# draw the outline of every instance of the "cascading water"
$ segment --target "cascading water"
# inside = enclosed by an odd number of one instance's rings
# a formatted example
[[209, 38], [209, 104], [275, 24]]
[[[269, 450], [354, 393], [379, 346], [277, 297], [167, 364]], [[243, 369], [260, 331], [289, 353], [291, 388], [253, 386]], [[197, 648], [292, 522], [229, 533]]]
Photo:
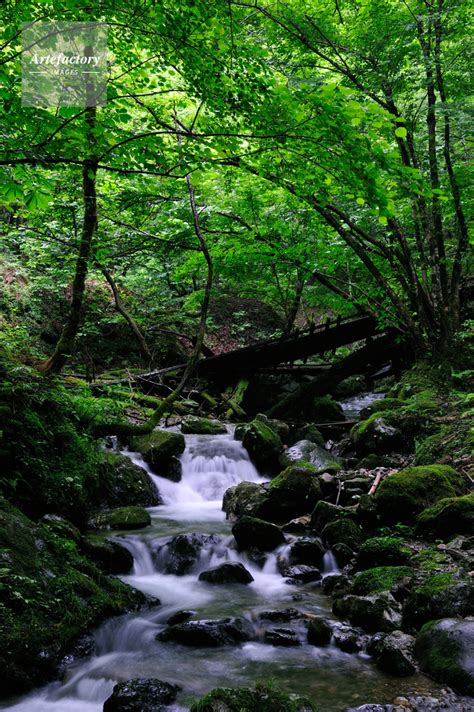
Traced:
[[[304, 619], [297, 620], [293, 626], [301, 644], [291, 648], [276, 647], [264, 642], [261, 612], [297, 608], [302, 614], [330, 616], [330, 602], [313, 583], [295, 587], [288, 584], [279, 571], [280, 565], [289, 554], [286, 545], [257, 561], [236, 550], [221, 508], [223, 495], [227, 488], [242, 481], [262, 481], [243, 446], [229, 435], [215, 436], [186, 436], [186, 449], [182, 456], [182, 480], [176, 483], [152, 473], [138, 453], [125, 452], [131, 459], [146, 470], [159, 489], [164, 504], [150, 509], [152, 526], [143, 531], [115, 536], [134, 556], [134, 570], [122, 579], [144, 592], [160, 599], [161, 604], [107, 621], [94, 634], [94, 654], [71, 665], [67, 670], [64, 681], [52, 684], [17, 701], [0, 707], [17, 712], [100, 712], [115, 683], [121, 680], [156, 677], [182, 687], [177, 704], [169, 706], [170, 712], [183, 712], [188, 709], [190, 700], [217, 686], [252, 686], [259, 680], [275, 679], [284, 689], [308, 695], [326, 712], [333, 712], [361, 700], [395, 697], [399, 690], [399, 682], [387, 677], [372, 667], [365, 656], [348, 655], [332, 645], [321, 649], [307, 644]], [[242, 615], [254, 624], [255, 639], [240, 645], [215, 648], [185, 647], [176, 643], [156, 641], [156, 636], [164, 629], [170, 616], [182, 609], [192, 609], [195, 619], [215, 619]], [[249, 585], [233, 584], [214, 586], [197, 579], [201, 571], [224, 562], [241, 562], [255, 579]], [[202, 537], [199, 552], [183, 574], [173, 573], [170, 551], [174, 537], [194, 532], [196, 540]], [[338, 571], [332, 553], [327, 552], [322, 563], [322, 576]], [[423, 689], [423, 679], [418, 679], [418, 689]]]

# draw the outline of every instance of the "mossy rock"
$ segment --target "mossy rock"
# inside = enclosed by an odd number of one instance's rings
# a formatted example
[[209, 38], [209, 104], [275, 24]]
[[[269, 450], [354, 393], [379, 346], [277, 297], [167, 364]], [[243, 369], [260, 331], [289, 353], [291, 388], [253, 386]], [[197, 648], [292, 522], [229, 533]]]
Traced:
[[397, 424], [390, 422], [389, 414], [375, 412], [366, 419], [354, 425], [350, 432], [350, 437], [356, 452], [359, 456], [374, 453], [380, 455], [404, 449], [404, 440], [403, 435]]
[[0, 500], [0, 566], [2, 573], [0, 588], [0, 634], [2, 641], [0, 656], [0, 681], [4, 695], [20, 692], [43, 683], [58, 673], [58, 664], [78, 637], [97, 625], [107, 617], [120, 614], [144, 604], [146, 599], [142, 594], [116, 579], [111, 578], [81, 553], [75, 540], [55, 533], [49, 525], [36, 524], [4, 500]]
[[297, 442], [289, 448], [280, 454], [279, 462], [282, 467], [287, 467], [293, 464], [296, 464], [313, 467], [315, 473], [322, 473], [327, 472], [332, 473], [336, 473], [342, 469], [342, 460], [336, 457], [320, 446], [308, 440], [302, 440]]
[[319, 500], [317, 503], [311, 515], [310, 526], [317, 532], [321, 533], [326, 525], [336, 520], [349, 518], [355, 520], [357, 515], [355, 510], [333, 504], [324, 500]]
[[190, 712], [253, 712], [257, 711], [262, 712], [318, 712], [309, 700], [300, 696], [285, 694], [272, 687], [264, 685], [257, 685], [255, 689], [243, 688], [234, 689], [230, 688], [216, 688], [202, 698], [191, 705]]
[[134, 560], [132, 554], [123, 546], [106, 538], [95, 535], [90, 535], [82, 538], [79, 547], [80, 551], [98, 566], [103, 572], [114, 575], [127, 574], [133, 569]]
[[346, 418], [343, 410], [340, 404], [329, 395], [313, 398], [311, 405], [311, 418], [318, 423], [335, 422], [344, 421]]
[[320, 447], [324, 447], [325, 443], [325, 440], [318, 428], [313, 424], [309, 423], [298, 428], [292, 435], [287, 445], [293, 445], [297, 442], [303, 440], [307, 440], [314, 443]]
[[359, 573], [355, 576], [353, 588], [353, 593], [359, 595], [365, 595], [377, 592], [385, 591], [389, 591], [400, 581], [405, 578], [413, 576], [413, 571], [409, 567], [403, 566], [378, 566]]
[[273, 524], [255, 517], [243, 516], [232, 528], [232, 532], [239, 548], [243, 550], [254, 548], [264, 551], [270, 551], [276, 548], [285, 542], [285, 538], [279, 527]]
[[151, 521], [150, 514], [145, 510], [138, 507], [131, 506], [129, 507], [122, 507], [112, 510], [99, 513], [90, 518], [88, 524], [91, 529], [100, 529], [129, 530], [140, 529], [150, 525]]
[[412, 590], [403, 610], [403, 616], [404, 626], [409, 629], [418, 629], [428, 621], [439, 618], [457, 616], [474, 615], [474, 588], [470, 580], [460, 578], [449, 572], [444, 572], [430, 576], [422, 583]]
[[300, 466], [295, 464], [288, 467], [270, 482], [266, 501], [262, 504], [261, 513], [262, 518], [275, 522], [285, 521], [302, 515], [311, 512], [317, 501], [322, 498], [321, 488], [313, 466]]
[[161, 501], [158, 491], [145, 470], [137, 465], [123, 454], [112, 452], [105, 452], [99, 467], [100, 489], [100, 504], [111, 508], [115, 507], [133, 505], [145, 507], [159, 505]]
[[381, 467], [388, 468], [393, 467], [394, 459], [386, 455], [378, 455], [374, 453], [370, 453], [357, 462], [356, 469], [363, 469], [372, 470]]
[[181, 432], [185, 434], [205, 434], [214, 435], [223, 434], [227, 432], [225, 425], [219, 421], [202, 417], [194, 416], [188, 416], [181, 422]]
[[288, 424], [281, 420], [268, 418], [269, 417], [262, 413], [258, 413], [253, 420], [256, 420], [262, 422], [272, 429], [275, 433], [279, 436], [282, 443], [288, 443], [289, 438], [290, 434], [290, 428]]
[[367, 419], [370, 416], [375, 413], [394, 410], [398, 408], [402, 407], [406, 404], [404, 400], [397, 398], [386, 397], [375, 401], [361, 410], [360, 413], [360, 419], [363, 420]]
[[367, 540], [362, 544], [358, 554], [357, 563], [360, 568], [369, 568], [381, 566], [397, 566], [406, 563], [411, 555], [411, 551], [408, 547], [404, 546], [401, 540], [394, 537], [387, 536], [385, 537], [374, 537]]
[[364, 535], [360, 526], [351, 519], [347, 518], [339, 518], [327, 524], [323, 529], [321, 535], [323, 539], [330, 547], [336, 544], [344, 544], [354, 551], [358, 549], [364, 540]]
[[462, 487], [462, 478], [452, 467], [444, 465], [431, 465], [409, 467], [387, 477], [381, 483], [375, 495], [378, 511], [384, 522], [389, 523], [403, 522], [411, 524], [419, 513], [441, 499], [448, 497], [454, 497]]
[[268, 487], [264, 484], [244, 481], [226, 490], [223, 499], [222, 510], [226, 513], [227, 517], [240, 517], [246, 515], [256, 517], [262, 517], [263, 508], [268, 498]]
[[416, 531], [419, 535], [432, 537], [447, 540], [454, 535], [461, 534], [471, 534], [474, 530], [474, 492], [464, 496], [442, 499], [432, 506], [420, 513], [417, 518]]
[[155, 430], [147, 435], [136, 437], [130, 437], [127, 441], [131, 450], [140, 452], [143, 458], [156, 474], [167, 477], [170, 469], [174, 464], [176, 459], [185, 450], [185, 441], [184, 436], [180, 433], [169, 431], [159, 430]]
[[243, 445], [247, 450], [250, 457], [259, 471], [263, 474], [274, 475], [280, 470], [278, 459], [282, 449], [282, 443], [279, 436], [266, 424], [258, 420], [250, 422], [244, 433], [242, 441]]
[[465, 695], [474, 696], [474, 670], [472, 664], [474, 657], [474, 619], [467, 619], [447, 618], [426, 623], [418, 634], [415, 645], [415, 652], [422, 670], [439, 682], [451, 686], [458, 692]]

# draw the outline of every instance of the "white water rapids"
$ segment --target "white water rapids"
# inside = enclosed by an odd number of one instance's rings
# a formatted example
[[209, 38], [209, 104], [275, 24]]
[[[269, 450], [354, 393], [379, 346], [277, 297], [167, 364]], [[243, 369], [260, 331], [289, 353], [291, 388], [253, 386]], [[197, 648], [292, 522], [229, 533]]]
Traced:
[[[333, 645], [323, 648], [308, 645], [303, 620], [296, 625], [302, 645], [291, 648], [276, 647], [263, 642], [263, 636], [241, 645], [216, 648], [195, 648], [155, 640], [171, 615], [182, 609], [193, 609], [195, 620], [243, 615], [258, 627], [258, 612], [293, 607], [305, 612], [331, 617], [329, 600], [313, 583], [295, 587], [288, 584], [278, 570], [278, 557], [286, 558], [288, 545], [270, 553], [258, 562], [237, 551], [221, 507], [223, 494], [229, 487], [242, 481], [262, 481], [241, 443], [228, 434], [217, 436], [186, 436], [186, 449], [182, 456], [182, 481], [175, 483], [153, 474], [138, 453], [125, 453], [146, 471], [158, 488], [164, 504], [150, 509], [153, 524], [140, 532], [113, 535], [134, 555], [134, 569], [129, 575], [121, 577], [125, 582], [160, 600], [161, 604], [109, 620], [94, 633], [94, 654], [72, 662], [66, 669], [64, 678], [24, 697], [4, 704], [0, 708], [17, 712], [100, 712], [117, 681], [155, 677], [182, 687], [177, 704], [169, 706], [170, 712], [185, 712], [192, 700], [219, 686], [252, 686], [259, 680], [275, 679], [285, 690], [306, 694], [316, 702], [325, 700], [320, 709], [330, 712], [342, 709], [342, 699], [347, 704], [354, 701], [354, 690], [368, 698], [374, 687], [387, 684], [384, 676], [369, 664], [366, 657], [343, 653]], [[191, 532], [210, 535], [192, 567], [183, 576], [166, 572], [168, 542], [176, 535]], [[248, 585], [236, 584], [214, 586], [198, 580], [199, 573], [224, 561], [242, 562], [255, 580]], [[338, 570], [332, 553], [327, 551], [323, 562], [322, 575]]]

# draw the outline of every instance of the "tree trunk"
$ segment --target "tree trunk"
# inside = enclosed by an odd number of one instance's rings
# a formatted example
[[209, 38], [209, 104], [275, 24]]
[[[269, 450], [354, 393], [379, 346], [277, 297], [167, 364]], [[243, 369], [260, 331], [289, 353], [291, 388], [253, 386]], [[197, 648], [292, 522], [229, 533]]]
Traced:
[[131, 315], [128, 312], [121, 301], [115, 281], [109, 271], [105, 269], [102, 269], [102, 273], [110, 286], [114, 297], [115, 307], [117, 311], [121, 314], [126, 321], [137, 340], [144, 356], [148, 359], [149, 363], [153, 362], [153, 356], [143, 335], [138, 325]]

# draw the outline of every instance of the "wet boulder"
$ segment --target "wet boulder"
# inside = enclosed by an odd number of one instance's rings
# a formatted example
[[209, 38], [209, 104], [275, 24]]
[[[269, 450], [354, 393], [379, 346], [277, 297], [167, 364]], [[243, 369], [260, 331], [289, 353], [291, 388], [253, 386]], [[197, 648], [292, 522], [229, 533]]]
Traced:
[[311, 404], [311, 419], [318, 423], [337, 422], [345, 420], [345, 416], [344, 411], [340, 404], [329, 395], [313, 398]]
[[100, 490], [100, 501], [102, 505], [112, 508], [122, 506], [133, 505], [145, 507], [159, 505], [161, 501], [158, 490], [144, 469], [132, 462], [130, 458], [120, 453], [109, 452], [103, 454], [102, 460], [99, 466]]
[[150, 525], [151, 521], [150, 514], [145, 510], [139, 507], [133, 506], [128, 506], [102, 512], [96, 514], [88, 520], [88, 527], [91, 529], [131, 530], [144, 528]]
[[270, 645], [276, 646], [287, 647], [299, 646], [301, 644], [296, 632], [289, 628], [272, 628], [264, 632], [264, 642]]
[[217, 647], [227, 645], [237, 645], [252, 639], [254, 635], [254, 631], [250, 622], [244, 618], [238, 617], [233, 617], [216, 620], [195, 620], [169, 626], [157, 635], [157, 640], [164, 642], [171, 641], [194, 647]]
[[286, 450], [281, 453], [279, 460], [281, 467], [287, 467], [293, 464], [309, 465], [313, 466], [315, 474], [326, 472], [333, 473], [337, 472], [342, 469], [342, 465], [341, 460], [322, 447], [308, 440], [300, 440]]
[[389, 420], [380, 413], [375, 413], [367, 419], [359, 422], [352, 428], [350, 435], [351, 442], [358, 456], [362, 456], [370, 453], [385, 454], [395, 451], [404, 451], [405, 447], [404, 437], [402, 431], [394, 425], [390, 424]]
[[305, 698], [295, 695], [282, 693], [272, 685], [268, 687], [263, 684], [258, 684], [255, 689], [243, 688], [234, 689], [228, 688], [218, 688], [212, 691], [190, 706], [190, 712], [242, 712], [242, 710], [257, 710], [261, 712], [316, 712], [316, 708]]
[[408, 547], [404, 546], [399, 538], [387, 536], [385, 537], [374, 537], [367, 540], [363, 543], [358, 553], [357, 560], [357, 564], [359, 568], [370, 568], [380, 566], [393, 566], [405, 564], [410, 557], [411, 551]]
[[326, 524], [321, 533], [322, 538], [330, 548], [337, 544], [343, 544], [354, 550], [358, 549], [362, 543], [364, 538], [363, 532], [360, 526], [350, 518], [340, 518]]
[[166, 706], [172, 704], [175, 700], [178, 692], [180, 688], [176, 685], [165, 682], [155, 678], [149, 679], [139, 678], [116, 684], [113, 689], [112, 695], [104, 702], [103, 712], [166, 712]]
[[461, 619], [457, 618], [447, 618], [434, 621], [425, 624], [416, 638], [415, 653], [422, 670], [439, 682], [449, 685], [459, 692], [467, 695], [474, 696], [474, 618]]
[[199, 576], [199, 580], [202, 581], [213, 584], [224, 584], [235, 583], [248, 584], [255, 580], [248, 570], [240, 563], [228, 562], [202, 572]]
[[448, 572], [432, 575], [421, 584], [412, 589], [403, 609], [403, 620], [405, 629], [417, 630], [425, 623], [431, 620], [450, 617], [474, 615], [474, 588], [471, 580], [462, 579]]
[[314, 616], [307, 621], [307, 642], [316, 646], [325, 646], [329, 644], [332, 634], [332, 630], [330, 625], [326, 619], [320, 616]]
[[273, 475], [279, 472], [279, 456], [282, 450], [282, 443], [280, 438], [274, 430], [265, 423], [258, 420], [253, 420], [246, 428], [243, 434], [242, 443], [247, 450], [251, 459], [257, 468], [262, 474]]
[[402, 677], [411, 675], [416, 672], [416, 663], [414, 655], [414, 650], [415, 638], [397, 629], [391, 633], [376, 637], [375, 641], [369, 645], [368, 651], [373, 657], [378, 668], [387, 673], [396, 676]]
[[289, 554], [289, 561], [291, 565], [299, 564], [303, 564], [319, 566], [321, 563], [325, 553], [325, 548], [320, 538], [301, 537], [291, 544]]
[[334, 521], [342, 519], [350, 519], [355, 520], [357, 515], [354, 509], [333, 504], [324, 500], [319, 500], [311, 514], [310, 526], [317, 532], [321, 533], [326, 525]]
[[249, 549], [254, 547], [263, 551], [270, 551], [276, 548], [285, 542], [285, 537], [278, 526], [254, 517], [243, 516], [232, 528], [232, 533], [237, 543], [239, 549]]
[[337, 625], [333, 631], [334, 642], [337, 647], [344, 652], [349, 653], [356, 653], [365, 650], [368, 642], [368, 636], [364, 634], [364, 632], [359, 629], [355, 629], [345, 625]]
[[283, 570], [282, 575], [287, 579], [289, 583], [298, 584], [308, 583], [321, 580], [321, 573], [319, 569], [313, 566], [303, 565], [298, 565], [296, 566], [290, 566]]
[[440, 538], [445, 541], [454, 535], [459, 534], [471, 534], [474, 530], [474, 492], [464, 496], [440, 499], [437, 503], [420, 513], [417, 517], [416, 530], [417, 534], [434, 538]]
[[231, 487], [224, 493], [222, 509], [226, 513], [227, 518], [240, 517], [245, 515], [259, 517], [264, 510], [264, 506], [268, 498], [268, 486], [265, 484], [244, 481]]
[[387, 477], [380, 484], [375, 495], [377, 509], [384, 523], [412, 523], [418, 514], [441, 499], [456, 496], [462, 485], [460, 476], [452, 467], [445, 465], [431, 465], [409, 467]]
[[180, 610], [171, 615], [166, 621], [166, 625], [172, 625], [185, 622], [192, 618], [197, 612], [193, 610]]
[[199, 533], [190, 533], [188, 534], [181, 534], [174, 537], [166, 544], [161, 553], [162, 556], [165, 560], [165, 573], [169, 574], [182, 575], [189, 573], [199, 558], [202, 550], [205, 547], [218, 544], [219, 539], [215, 535], [211, 535]]
[[268, 418], [265, 414], [260, 413], [255, 416], [255, 420], [261, 422], [265, 424], [269, 427], [279, 436], [282, 443], [288, 443], [290, 435], [290, 428], [288, 424], [281, 420]]
[[265, 611], [259, 613], [258, 616], [259, 620], [268, 620], [274, 622], [288, 622], [292, 620], [298, 619], [303, 617], [303, 613], [297, 609], [293, 608], [285, 608], [285, 609]]
[[411, 568], [404, 566], [381, 566], [365, 570], [357, 574], [354, 579], [353, 588], [353, 593], [360, 595], [364, 595], [374, 593], [381, 591], [392, 591], [393, 588], [402, 581], [407, 583], [412, 581], [413, 571]]
[[294, 464], [288, 467], [270, 482], [266, 501], [262, 505], [260, 510], [262, 518], [274, 522], [286, 521], [310, 512], [322, 495], [318, 479], [312, 466], [300, 466]]
[[181, 424], [181, 432], [185, 434], [205, 434], [214, 435], [223, 434], [227, 432], [225, 425], [218, 420], [210, 419], [203, 417], [193, 416], [191, 415], [184, 418]]
[[140, 452], [143, 458], [156, 474], [174, 481], [180, 481], [181, 477], [181, 473], [180, 464], [178, 458], [185, 449], [185, 441], [184, 436], [180, 433], [169, 431], [159, 430], [155, 430], [147, 435], [129, 438], [128, 443], [131, 449]]
[[370, 596], [360, 596], [350, 595], [335, 599], [333, 606], [333, 613], [338, 617], [348, 619], [352, 625], [359, 626], [367, 633], [386, 632], [391, 632], [400, 628], [402, 619], [400, 606], [389, 593], [381, 593]]
[[321, 447], [324, 449], [325, 441], [321, 433], [317, 427], [313, 424], [309, 423], [298, 428], [292, 435], [288, 443], [290, 446], [293, 445], [299, 441], [308, 441]]
[[129, 573], [133, 567], [134, 561], [132, 554], [123, 546], [117, 543], [99, 536], [88, 535], [82, 538], [80, 544], [80, 550], [89, 559], [98, 565], [100, 569], [106, 573], [116, 575]]

